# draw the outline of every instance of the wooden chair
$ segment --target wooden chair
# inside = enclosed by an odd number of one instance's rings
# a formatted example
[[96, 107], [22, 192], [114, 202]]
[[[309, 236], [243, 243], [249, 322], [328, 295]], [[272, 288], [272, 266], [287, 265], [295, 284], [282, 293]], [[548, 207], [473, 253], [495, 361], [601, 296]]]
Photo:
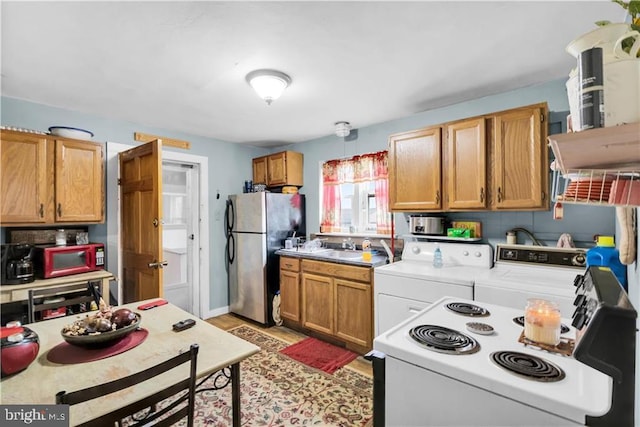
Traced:
[[[37, 318], [36, 313], [52, 309], [80, 304], [89, 304], [96, 299], [96, 295], [99, 295], [100, 281], [89, 281], [80, 283], [36, 289], [32, 289], [28, 291], [28, 321], [31, 323], [41, 320]], [[43, 303], [44, 299], [51, 297], [65, 297], [65, 300], [53, 303]]]
[[[68, 393], [64, 390], [56, 394], [56, 403], [72, 405], [92, 400], [133, 386], [151, 379], [185, 363], [190, 361], [190, 376], [164, 389], [156, 391], [154, 394], [82, 424], [79, 426], [120, 426], [125, 418], [129, 426], [141, 426], [156, 421], [155, 426], [169, 426], [186, 417], [188, 427], [193, 426], [194, 417], [197, 357], [199, 346], [192, 343], [190, 350], [138, 373], [103, 384]], [[177, 399], [162, 409], [156, 411], [161, 401], [176, 395], [180, 395]], [[141, 420], [132, 417], [148, 407], [150, 412]]]

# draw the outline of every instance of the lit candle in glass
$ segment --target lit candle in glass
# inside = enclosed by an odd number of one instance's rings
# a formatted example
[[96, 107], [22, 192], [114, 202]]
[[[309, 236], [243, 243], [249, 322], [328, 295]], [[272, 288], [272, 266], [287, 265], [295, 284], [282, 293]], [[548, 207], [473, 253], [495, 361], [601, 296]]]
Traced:
[[538, 343], [556, 346], [560, 342], [561, 322], [561, 315], [557, 305], [549, 301], [537, 299], [529, 299], [525, 313], [525, 323], [524, 334], [527, 339]]

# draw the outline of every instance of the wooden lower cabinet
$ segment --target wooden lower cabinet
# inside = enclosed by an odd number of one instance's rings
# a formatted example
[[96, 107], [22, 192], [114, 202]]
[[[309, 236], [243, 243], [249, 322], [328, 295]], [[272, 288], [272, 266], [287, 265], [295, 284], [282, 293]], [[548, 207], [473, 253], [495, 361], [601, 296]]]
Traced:
[[363, 354], [372, 348], [373, 329], [372, 268], [305, 259], [280, 257], [280, 268], [281, 315], [286, 325], [300, 329], [305, 332], [317, 332], [323, 338], [341, 343], [352, 350]]
[[300, 261], [298, 258], [280, 257], [280, 292], [281, 296], [280, 311], [281, 317], [297, 323], [301, 323], [301, 313], [300, 276], [299, 270], [300, 268]]
[[302, 318], [302, 325], [306, 328], [312, 329], [319, 332], [334, 335], [334, 312], [333, 308], [334, 302], [334, 287], [333, 278], [314, 274], [302, 273], [302, 302], [303, 311]]
[[334, 279], [335, 286], [334, 295], [335, 325], [335, 335], [344, 340], [349, 341], [364, 347], [369, 347], [371, 344], [371, 335], [372, 316], [371, 303], [372, 299], [371, 284], [366, 284], [338, 279]]

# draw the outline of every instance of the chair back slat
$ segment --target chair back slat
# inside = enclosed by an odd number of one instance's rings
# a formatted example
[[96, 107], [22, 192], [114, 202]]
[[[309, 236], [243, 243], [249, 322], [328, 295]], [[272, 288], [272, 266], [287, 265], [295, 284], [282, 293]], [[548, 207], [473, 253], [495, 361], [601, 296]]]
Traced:
[[[186, 416], [189, 427], [193, 424], [195, 397], [195, 385], [196, 381], [198, 345], [192, 343], [190, 350], [142, 371], [133, 374], [107, 383], [67, 393], [63, 391], [56, 394], [56, 403], [73, 405], [95, 399], [130, 387], [158, 376], [189, 361], [190, 363], [189, 377], [160, 390], [148, 396], [93, 420], [85, 422], [81, 426], [99, 426], [112, 425], [147, 408], [152, 408], [152, 412], [139, 423], [129, 421], [130, 426], [146, 424], [154, 420], [162, 418], [156, 425], [170, 425]], [[158, 409], [158, 404], [173, 396], [177, 396], [175, 401], [165, 405], [165, 408]], [[183, 408], [177, 409], [175, 413], [167, 415], [181, 404], [186, 404]]]

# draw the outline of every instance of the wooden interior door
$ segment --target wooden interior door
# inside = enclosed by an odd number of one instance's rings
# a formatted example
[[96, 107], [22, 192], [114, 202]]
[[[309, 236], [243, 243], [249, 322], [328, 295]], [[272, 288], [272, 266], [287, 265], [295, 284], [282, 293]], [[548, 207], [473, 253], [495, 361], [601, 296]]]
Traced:
[[162, 214], [162, 157], [161, 152], [162, 144], [160, 140], [155, 140], [119, 154], [120, 174], [121, 208], [122, 277], [123, 299], [126, 303], [163, 296], [163, 281]]

